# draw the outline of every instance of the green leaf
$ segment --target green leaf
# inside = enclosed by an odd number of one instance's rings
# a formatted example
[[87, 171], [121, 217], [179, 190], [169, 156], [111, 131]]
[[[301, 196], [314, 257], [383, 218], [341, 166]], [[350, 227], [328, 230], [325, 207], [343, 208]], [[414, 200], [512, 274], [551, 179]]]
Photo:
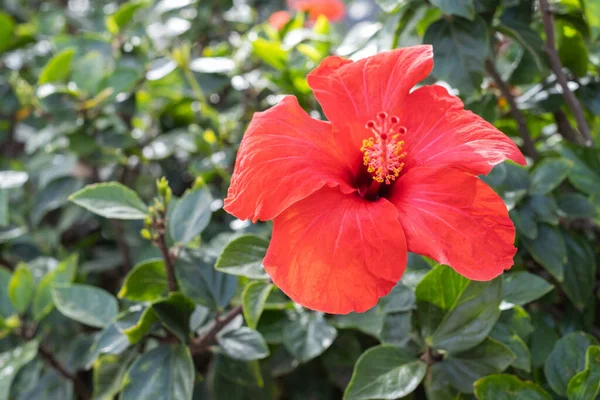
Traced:
[[52, 299], [52, 288], [56, 285], [67, 284], [72, 282], [75, 277], [78, 264], [78, 256], [74, 254], [63, 261], [52, 271], [45, 275], [37, 287], [32, 304], [32, 311], [34, 319], [38, 321], [48, 314], [55, 307]]
[[482, 342], [492, 329], [500, 314], [499, 306], [502, 299], [503, 288], [501, 277], [489, 282], [471, 282], [458, 299], [455, 305], [446, 315], [431, 337], [427, 339], [434, 348], [445, 350], [451, 353], [461, 352], [473, 347]]
[[192, 301], [179, 292], [173, 292], [175, 293], [170, 293], [168, 298], [156, 302], [151, 305], [156, 315], [166, 329], [167, 329], [180, 339], [184, 343], [188, 341], [190, 333], [190, 318], [196, 307]]
[[583, 311], [589, 299], [592, 295], [594, 289], [596, 273], [597, 269], [594, 250], [592, 246], [583, 237], [563, 232], [563, 237], [567, 252], [567, 262], [564, 274], [564, 280], [562, 284], [563, 289], [569, 298], [580, 311]]
[[475, 16], [475, 8], [472, 0], [431, 0], [431, 4], [439, 8], [445, 14], [451, 15], [455, 15], [469, 19], [473, 20]]
[[214, 259], [212, 255], [207, 253], [207, 250], [200, 249], [199, 251], [185, 251], [180, 255], [175, 269], [178, 283], [182, 292], [193, 300], [198, 304], [203, 305], [212, 309], [217, 309], [226, 307], [235, 293], [238, 281], [237, 277], [222, 273], [213, 268]]
[[572, 167], [568, 173], [568, 179], [576, 188], [585, 193], [590, 194], [600, 193], [600, 175], [597, 170], [591, 167], [582, 160], [579, 154], [569, 147], [563, 146], [558, 149], [562, 157], [567, 159], [573, 163]]
[[545, 159], [538, 164], [531, 174], [530, 191], [534, 194], [547, 194], [556, 188], [567, 176], [574, 163], [562, 158], [555, 158], [553, 159]]
[[518, 305], [524, 305], [537, 299], [550, 292], [554, 287], [554, 286], [538, 276], [525, 271], [520, 271], [516, 272], [511, 272], [503, 274], [504, 286], [503, 284], [504, 291], [503, 300], [507, 303]]
[[123, 355], [117, 355], [107, 354], [100, 356], [94, 366], [93, 373], [93, 398], [97, 400], [113, 400], [116, 395], [121, 391], [121, 386], [123, 378], [131, 362], [137, 353], [131, 350]]
[[10, 221], [9, 218], [9, 209], [10, 195], [9, 191], [4, 189], [0, 189], [0, 227], [4, 227], [8, 226]]
[[236, 360], [219, 353], [215, 353], [215, 375], [221, 379], [241, 385], [249, 386], [254, 385], [261, 387], [264, 385], [259, 364], [257, 360], [245, 362]]
[[472, 21], [460, 18], [448, 19], [441, 19], [435, 22], [428, 27], [423, 40], [424, 43], [432, 44], [434, 48], [434, 69], [433, 74], [438, 78], [446, 81], [452, 86], [457, 88], [463, 94], [467, 95], [479, 89], [483, 78], [484, 62], [489, 52], [488, 29], [485, 21], [478, 16]]
[[168, 223], [169, 232], [174, 241], [181, 244], [186, 244], [196, 237], [206, 228], [210, 221], [211, 215], [210, 205], [213, 199], [208, 188], [202, 187], [198, 189], [186, 192], [175, 207]]
[[283, 343], [287, 350], [299, 361], [304, 363], [320, 355], [331, 346], [337, 335], [336, 329], [327, 322], [321, 314], [305, 312], [296, 314], [296, 319], [286, 324], [283, 331]]
[[597, 215], [597, 211], [594, 206], [585, 195], [578, 193], [565, 193], [557, 195], [556, 202], [559, 210], [566, 215], [567, 218], [574, 219], [581, 219], [592, 218]]
[[562, 396], [566, 396], [569, 382], [577, 373], [586, 370], [586, 352], [589, 347], [598, 344], [595, 338], [583, 332], [573, 332], [564, 336], [555, 344], [554, 348], [544, 364], [544, 372], [549, 385], [557, 393]]
[[4, 12], [0, 12], [0, 53], [4, 51], [5, 49], [9, 48], [9, 44], [11, 41], [13, 36], [15, 25], [14, 19], [8, 14]]
[[454, 387], [464, 393], [473, 393], [473, 383], [480, 378], [490, 374], [504, 371], [515, 359], [515, 355], [504, 344], [492, 339], [488, 339], [476, 347], [468, 351], [450, 356], [441, 363], [442, 367], [448, 376], [450, 381]]
[[269, 277], [265, 271], [262, 263], [270, 243], [264, 238], [254, 235], [243, 235], [229, 242], [218, 259], [215, 268], [222, 272], [234, 275], [239, 275], [254, 279], [266, 279]]
[[131, 311], [121, 315], [118, 317], [116, 327], [127, 336], [129, 343], [135, 344], [141, 341], [145, 336], [149, 332], [156, 327], [159, 327], [157, 323], [159, 320], [154, 310], [151, 306], [141, 310]]
[[241, 328], [224, 332], [217, 336], [217, 342], [226, 355], [232, 358], [243, 361], [249, 361], [262, 359], [268, 356], [270, 352], [266, 342], [260, 333], [247, 327], [241, 327]]
[[47, 83], [60, 82], [66, 81], [71, 71], [71, 64], [75, 49], [71, 48], [67, 48], [58, 53], [47, 62], [39, 76], [38, 85], [42, 85]]
[[567, 68], [577, 77], [581, 77], [586, 76], [589, 59], [589, 53], [583, 36], [573, 28], [564, 24], [558, 35], [558, 54], [563, 67]]
[[566, 248], [562, 237], [558, 229], [542, 224], [538, 228], [538, 236], [532, 241], [522, 237], [522, 242], [533, 258], [547, 270], [557, 281], [562, 282], [564, 279], [564, 271], [567, 260]]
[[85, 358], [85, 364], [84, 362], [85, 369], [91, 368], [101, 354], [110, 354], [117, 355], [121, 354], [129, 347], [130, 343], [126, 335], [117, 327], [117, 322], [109, 326], [98, 333], [96, 335], [93, 342], [89, 348]]
[[396, 312], [392, 313], [386, 314], [380, 335], [381, 342], [384, 343], [391, 344], [402, 347], [407, 345], [411, 339], [412, 323], [412, 312]]
[[552, 397], [538, 385], [532, 382], [519, 380], [516, 376], [505, 374], [495, 374], [479, 379], [474, 385], [475, 394], [478, 400], [552, 400]]
[[520, 369], [526, 372], [531, 372], [531, 354], [523, 338], [522, 338], [507, 325], [503, 323], [499, 322], [495, 326], [490, 335], [491, 338], [500, 342], [506, 346], [516, 357], [512, 364], [513, 367]]
[[449, 310], [454, 307], [459, 298], [468, 286], [470, 282], [469, 280], [456, 272], [452, 268], [442, 265], [438, 265], [427, 273], [416, 287], [415, 294], [418, 301], [422, 301], [430, 303], [444, 310]]
[[82, 91], [86, 92], [90, 96], [95, 94], [98, 92], [98, 88], [106, 72], [106, 63], [102, 55], [99, 51], [93, 51], [88, 53], [83, 57], [78, 59], [74, 62], [73, 69], [72, 79]]
[[383, 326], [385, 315], [376, 306], [371, 309], [362, 313], [353, 312], [345, 315], [336, 315], [333, 320], [333, 324], [340, 329], [355, 329], [373, 337], [377, 338], [379, 337]]
[[381, 345], [372, 348], [363, 353], [356, 363], [351, 380], [344, 394], [344, 400], [392, 399], [406, 396], [415, 390], [425, 376], [427, 365], [421, 361], [413, 354], [403, 349], [388, 345]]
[[127, 275], [119, 292], [117, 297], [135, 301], [154, 301], [160, 298], [168, 292], [168, 282], [163, 259], [151, 259], [142, 262], [134, 267]]
[[268, 41], [262, 38], [257, 38], [252, 44], [255, 55], [259, 57], [262, 61], [280, 71], [285, 69], [288, 61], [288, 54], [281, 46], [278, 42], [274, 42]]
[[251, 329], [256, 329], [261, 315], [268, 297], [275, 285], [258, 281], [254, 281], [247, 284], [242, 293], [242, 298], [243, 312], [246, 322]]
[[530, 206], [534, 213], [534, 217], [536, 221], [545, 223], [556, 226], [559, 222], [558, 213], [558, 208], [555, 201], [551, 198], [543, 195], [533, 195], [528, 198], [525, 204]]
[[543, 48], [544, 42], [539, 33], [534, 30], [527, 24], [512, 18], [501, 18], [501, 23], [496, 28], [504, 34], [513, 38], [526, 50], [533, 60], [538, 71], [542, 71], [547, 70], [545, 56]]
[[130, 220], [138, 220], [145, 219], [148, 214], [148, 208], [134, 191], [117, 182], [104, 183], [89, 185], [69, 197], [70, 201], [94, 213], [107, 218]]
[[8, 270], [1, 266], [0, 267], [0, 320], [11, 317], [15, 312], [12, 302], [9, 296], [9, 287], [12, 275]]
[[121, 400], [137, 400], [141, 399], [166, 400], [191, 400], [194, 383], [195, 369], [190, 353], [186, 346], [180, 345], [162, 345], [138, 357], [125, 375]]
[[69, 177], [62, 177], [51, 182], [40, 192], [37, 195], [30, 215], [32, 223], [37, 226], [42, 222], [44, 216], [50, 211], [58, 209], [67, 203], [69, 195], [80, 189], [82, 184], [80, 180]]
[[111, 324], [115, 318], [118, 312], [118, 304], [116, 299], [111, 294], [100, 288], [86, 285], [74, 284], [73, 285], [55, 286], [52, 291], [52, 296], [54, 303], [59, 311], [66, 316], [85, 325], [99, 328], [103, 328]]
[[15, 347], [9, 351], [0, 354], [0, 400], [9, 400], [10, 388], [13, 381], [19, 370], [36, 357], [38, 348], [38, 342], [34, 341], [31, 341], [21, 346]]
[[567, 391], [567, 396], [569, 400], [595, 400], [600, 391], [600, 346], [592, 346], [587, 349], [586, 356], [586, 363], [585, 370], [578, 373], [569, 381]]
[[21, 314], [26, 311], [33, 297], [35, 284], [33, 276], [30, 270], [26, 264], [20, 263], [15, 270], [9, 283], [8, 290], [10, 299], [15, 309]]
[[380, 299], [379, 305], [384, 313], [405, 312], [415, 308], [415, 301], [416, 299], [414, 291], [409, 288], [400, 282], [399, 281], [389, 294]]
[[136, 12], [140, 9], [148, 5], [150, 3], [146, 0], [140, 0], [136, 1], [130, 1], [123, 4], [111, 15], [106, 18], [106, 26], [109, 32], [115, 35], [119, 33], [123, 27], [127, 25], [133, 18]]
[[9, 189], [20, 188], [26, 183], [29, 178], [29, 174], [25, 172], [19, 171], [12, 171], [0, 171], [0, 189]]

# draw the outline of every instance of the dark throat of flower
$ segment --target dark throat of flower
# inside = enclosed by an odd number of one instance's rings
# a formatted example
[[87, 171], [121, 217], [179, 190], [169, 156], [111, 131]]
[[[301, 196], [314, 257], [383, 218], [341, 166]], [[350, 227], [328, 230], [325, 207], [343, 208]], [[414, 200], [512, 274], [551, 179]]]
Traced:
[[363, 197], [370, 200], [375, 200], [380, 197], [383, 191], [387, 191], [387, 186], [393, 183], [398, 177], [404, 165], [403, 159], [405, 158], [407, 153], [403, 151], [404, 145], [404, 141], [399, 139], [407, 132], [405, 126], [400, 126], [400, 122], [399, 118], [395, 116], [389, 117], [387, 113], [379, 112], [375, 120], [369, 120], [364, 126], [374, 135], [368, 139], [363, 140], [362, 146], [360, 150], [363, 152], [363, 163], [371, 177], [370, 183], [366, 185], [362, 185], [359, 194]]

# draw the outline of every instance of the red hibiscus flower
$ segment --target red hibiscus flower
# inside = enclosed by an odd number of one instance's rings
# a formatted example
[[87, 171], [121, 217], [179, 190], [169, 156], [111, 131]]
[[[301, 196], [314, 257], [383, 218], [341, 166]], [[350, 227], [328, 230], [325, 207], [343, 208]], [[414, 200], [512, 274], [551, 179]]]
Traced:
[[311, 21], [316, 21], [319, 16], [321, 15], [325, 16], [328, 20], [334, 22], [342, 20], [345, 15], [345, 4], [340, 0], [288, 0], [288, 4], [290, 8], [300, 12], [307, 12]]
[[383, 53], [354, 62], [337, 57], [328, 57], [308, 77], [308, 82], [329, 120], [325, 122], [311, 118], [291, 95], [266, 112], [255, 114], [241, 143], [225, 207], [228, 212], [241, 219], [274, 220], [273, 235], [263, 264], [275, 284], [297, 302], [309, 308], [330, 313], [362, 312], [371, 308], [394, 287], [404, 272], [409, 251], [424, 255], [450, 266], [465, 277], [475, 280], [491, 280], [513, 265], [515, 229], [502, 200], [476, 175], [488, 173], [493, 166], [507, 159], [526, 164], [523, 155], [509, 138], [480, 117], [464, 109], [461, 101], [440, 86], [423, 86], [411, 92], [412, 88], [432, 71], [433, 64], [431, 46], [416, 46]]

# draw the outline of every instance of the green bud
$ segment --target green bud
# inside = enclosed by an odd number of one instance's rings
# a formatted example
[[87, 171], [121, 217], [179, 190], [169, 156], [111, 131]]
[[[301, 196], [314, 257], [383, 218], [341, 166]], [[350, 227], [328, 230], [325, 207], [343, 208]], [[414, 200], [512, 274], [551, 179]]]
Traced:
[[151, 232], [147, 229], [142, 229], [140, 232], [141, 236], [145, 239], [150, 240], [152, 239], [152, 236]]

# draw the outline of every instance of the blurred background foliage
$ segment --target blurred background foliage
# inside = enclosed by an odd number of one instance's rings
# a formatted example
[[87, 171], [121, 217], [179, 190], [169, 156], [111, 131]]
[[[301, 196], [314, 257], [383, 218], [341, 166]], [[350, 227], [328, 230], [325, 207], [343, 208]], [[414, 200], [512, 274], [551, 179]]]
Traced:
[[[252, 0], [106, 0], [1, 0], [0, 19], [0, 400], [92, 399], [288, 399], [292, 400], [363, 399], [597, 399], [600, 388], [600, 317], [597, 267], [600, 229], [600, 0], [349, 0], [344, 21], [312, 20], [282, 1]], [[393, 292], [367, 313], [333, 316], [312, 312], [293, 303], [269, 281], [261, 265], [269, 241], [270, 225], [237, 220], [222, 210], [237, 147], [252, 114], [272, 106], [285, 94], [293, 94], [314, 117], [322, 117], [305, 77], [326, 55], [335, 54], [356, 59], [389, 49], [422, 43], [434, 45], [435, 70], [425, 83], [443, 84], [462, 98], [467, 107], [515, 139], [529, 159], [527, 169], [505, 162], [484, 178], [504, 199], [517, 229], [518, 251], [513, 269], [492, 282], [472, 282], [426, 258], [410, 255], [408, 270]], [[275, 27], [266, 22], [274, 11], [289, 10], [288, 23]]]

